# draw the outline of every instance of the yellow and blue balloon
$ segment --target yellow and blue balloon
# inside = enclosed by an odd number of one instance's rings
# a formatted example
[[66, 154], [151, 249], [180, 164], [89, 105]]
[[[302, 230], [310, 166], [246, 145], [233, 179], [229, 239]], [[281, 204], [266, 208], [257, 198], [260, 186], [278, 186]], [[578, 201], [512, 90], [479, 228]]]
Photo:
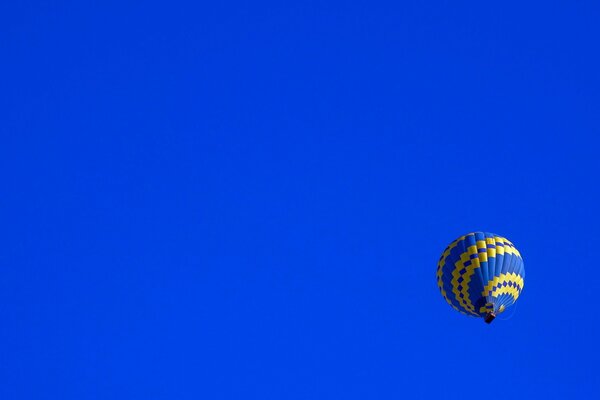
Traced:
[[474, 232], [460, 237], [451, 243], [442, 254], [438, 263], [437, 274], [437, 283], [443, 297], [454, 309], [466, 315], [484, 318], [485, 322], [489, 323], [498, 315], [514, 304], [523, 290], [525, 273], [522, 256], [512, 243], [505, 238], [492, 233], [482, 232]]

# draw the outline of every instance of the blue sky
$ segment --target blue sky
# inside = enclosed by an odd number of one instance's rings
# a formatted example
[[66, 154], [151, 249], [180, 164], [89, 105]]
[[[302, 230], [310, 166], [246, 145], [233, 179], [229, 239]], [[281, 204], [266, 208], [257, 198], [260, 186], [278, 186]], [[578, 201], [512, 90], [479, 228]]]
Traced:
[[[0, 397], [4, 399], [184, 399], [593, 398], [600, 396], [598, 377], [598, 265], [600, 107], [599, 6], [593, 2], [505, 2], [485, 5], [468, 2], [127, 2], [20, 2], [1, 5], [1, 89], [2, 249], [0, 253]], [[446, 245], [456, 237], [478, 229], [506, 235], [523, 254], [528, 278], [516, 308], [489, 325], [456, 313], [442, 299], [435, 282], [436, 261]]]

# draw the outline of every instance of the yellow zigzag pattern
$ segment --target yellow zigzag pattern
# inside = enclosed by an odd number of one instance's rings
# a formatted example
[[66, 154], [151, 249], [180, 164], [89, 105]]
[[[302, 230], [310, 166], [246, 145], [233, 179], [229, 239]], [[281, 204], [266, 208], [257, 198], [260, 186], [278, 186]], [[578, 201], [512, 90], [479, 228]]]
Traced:
[[446, 291], [444, 290], [442, 277], [443, 275], [443, 267], [452, 250], [456, 247], [458, 243], [466, 238], [466, 235], [460, 237], [451, 243], [446, 249], [442, 255], [438, 263], [437, 274], [437, 283], [442, 295], [449, 305], [456, 310], [468, 316], [468, 314], [454, 305], [448, 297]]
[[[524, 282], [523, 278], [519, 275], [515, 273], [510, 273], [506, 274], [501, 274], [495, 277], [491, 280], [487, 284], [482, 292], [482, 296], [488, 297], [490, 296], [497, 297], [503, 294], [511, 294], [516, 302], [524, 286]], [[519, 289], [513, 285], [514, 286], [501, 286], [505, 283], [510, 283], [508, 282], [518, 285]]]
[[[472, 255], [477, 253], [477, 246], [474, 245], [467, 248], [467, 251], [461, 254], [460, 260], [455, 263], [455, 268], [452, 273], [453, 278], [451, 282], [452, 286], [452, 291], [460, 305], [470, 313], [474, 315], [479, 315], [475, 312], [474, 307], [468, 294], [468, 290], [470, 281], [475, 269], [480, 267], [479, 259], [475, 258], [471, 260], [471, 264], [465, 268], [464, 263], [470, 260]], [[460, 275], [460, 270], [465, 269], [464, 274]], [[462, 277], [463, 281], [459, 283], [458, 280]], [[461, 291], [458, 290], [458, 286], [461, 286]]]

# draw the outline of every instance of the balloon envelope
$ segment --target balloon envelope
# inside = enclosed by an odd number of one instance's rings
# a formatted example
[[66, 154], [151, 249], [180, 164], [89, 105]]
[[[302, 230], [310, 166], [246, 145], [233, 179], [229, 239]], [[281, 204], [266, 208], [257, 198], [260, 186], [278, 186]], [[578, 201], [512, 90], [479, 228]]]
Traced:
[[525, 274], [523, 260], [519, 252], [509, 240], [496, 234], [484, 232], [474, 232], [460, 237], [451, 243], [442, 254], [438, 263], [437, 274], [437, 283], [443, 297], [455, 310], [467, 315], [486, 318], [486, 322], [490, 322], [497, 315], [515, 303], [523, 289]]

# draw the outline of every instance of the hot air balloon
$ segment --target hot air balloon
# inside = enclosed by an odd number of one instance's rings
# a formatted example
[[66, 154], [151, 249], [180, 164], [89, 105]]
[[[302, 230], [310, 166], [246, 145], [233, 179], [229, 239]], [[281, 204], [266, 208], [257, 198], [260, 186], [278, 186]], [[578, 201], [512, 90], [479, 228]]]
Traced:
[[482, 232], [474, 232], [460, 237], [448, 245], [439, 260], [437, 270], [437, 283], [443, 297], [454, 309], [466, 315], [484, 318], [485, 323], [491, 323], [494, 318], [515, 303], [523, 289], [525, 273], [523, 260], [519, 252], [511, 242], [505, 238], [492, 233]]

